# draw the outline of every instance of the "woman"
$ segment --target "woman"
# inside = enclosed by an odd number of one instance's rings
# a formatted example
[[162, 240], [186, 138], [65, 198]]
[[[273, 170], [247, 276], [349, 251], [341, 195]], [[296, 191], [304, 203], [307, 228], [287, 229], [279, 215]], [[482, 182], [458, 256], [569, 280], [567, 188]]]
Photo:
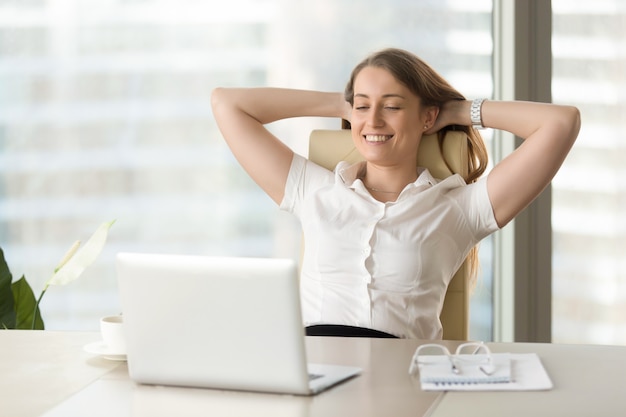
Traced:
[[[344, 94], [338, 93], [267, 88], [249, 89], [216, 89], [211, 96], [214, 114], [223, 135], [238, 161], [263, 190], [283, 209], [294, 213], [301, 220], [306, 244], [301, 277], [302, 308], [305, 325], [334, 324], [364, 327], [400, 337], [439, 339], [443, 333], [438, 317], [450, 278], [480, 240], [505, 225], [537, 197], [553, 178], [575, 140], [580, 126], [579, 111], [573, 107], [525, 102], [468, 101], [431, 68], [412, 53], [397, 49], [387, 49], [369, 56], [354, 69]], [[353, 141], [366, 162], [350, 166], [341, 162], [332, 173], [297, 155], [267, 130], [263, 125], [282, 119], [301, 116], [334, 117], [350, 121]], [[422, 135], [452, 128], [468, 131], [473, 164], [469, 179], [455, 175], [443, 181], [436, 181], [427, 170], [415, 168], [415, 159]], [[522, 146], [494, 167], [487, 177], [476, 179], [486, 167], [486, 150], [480, 136], [473, 128], [481, 124], [489, 128], [505, 130], [525, 139]]]

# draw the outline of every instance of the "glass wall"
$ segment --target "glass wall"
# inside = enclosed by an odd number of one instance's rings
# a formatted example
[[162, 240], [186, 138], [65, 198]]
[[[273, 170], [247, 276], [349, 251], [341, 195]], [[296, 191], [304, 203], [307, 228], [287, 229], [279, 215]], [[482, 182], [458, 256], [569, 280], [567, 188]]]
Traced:
[[626, 191], [624, 162], [626, 158], [626, 131], [623, 125], [626, 118], [626, 2], [619, 0], [606, 0], [591, 2], [579, 0], [553, 0], [553, 98], [555, 102], [571, 103], [579, 107], [582, 114], [582, 128], [578, 139], [563, 168], [553, 183], [553, 341], [558, 342], [613, 344], [626, 344], [626, 211]]
[[[16, 280], [24, 273], [37, 294], [59, 260], [75, 239], [86, 239], [101, 222], [117, 219], [100, 259], [76, 283], [49, 289], [41, 305], [47, 329], [95, 330], [99, 316], [119, 311], [113, 261], [116, 252], [125, 250], [217, 255], [300, 257], [300, 231], [296, 221], [278, 209], [247, 177], [228, 151], [214, 123], [209, 103], [210, 91], [217, 86], [274, 86], [341, 91], [353, 66], [368, 53], [389, 45], [409, 49], [426, 59], [468, 97], [490, 97], [492, 93], [491, 58], [491, 1], [381, 1], [320, 0], [313, 2], [269, 0], [0, 0], [0, 243]], [[472, 338], [491, 339], [491, 255], [489, 240], [482, 244], [482, 276], [472, 306]], [[271, 126], [295, 151], [305, 154], [310, 129], [339, 127], [339, 121], [304, 119], [277, 123]]]

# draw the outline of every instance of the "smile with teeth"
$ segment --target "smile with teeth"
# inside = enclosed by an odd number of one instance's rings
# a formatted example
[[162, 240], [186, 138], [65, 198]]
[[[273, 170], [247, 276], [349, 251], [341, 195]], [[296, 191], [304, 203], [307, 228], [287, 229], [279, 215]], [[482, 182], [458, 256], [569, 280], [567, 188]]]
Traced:
[[365, 135], [365, 140], [368, 142], [384, 142], [389, 140], [394, 136], [390, 135]]

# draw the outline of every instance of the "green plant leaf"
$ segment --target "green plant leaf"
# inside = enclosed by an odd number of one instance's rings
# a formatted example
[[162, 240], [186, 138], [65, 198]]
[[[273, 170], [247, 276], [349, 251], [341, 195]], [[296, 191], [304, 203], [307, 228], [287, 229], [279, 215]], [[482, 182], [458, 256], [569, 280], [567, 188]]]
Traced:
[[15, 328], [16, 322], [16, 315], [14, 305], [14, 298], [11, 289], [12, 276], [5, 260], [4, 253], [0, 247], [0, 329], [11, 329]]
[[[15, 302], [16, 320], [16, 329], [23, 329], [44, 330], [44, 324], [39, 309], [35, 310], [36, 300], [32, 289], [23, 275], [20, 279], [12, 284], [13, 297]], [[35, 313], [35, 319], [32, 318]]]

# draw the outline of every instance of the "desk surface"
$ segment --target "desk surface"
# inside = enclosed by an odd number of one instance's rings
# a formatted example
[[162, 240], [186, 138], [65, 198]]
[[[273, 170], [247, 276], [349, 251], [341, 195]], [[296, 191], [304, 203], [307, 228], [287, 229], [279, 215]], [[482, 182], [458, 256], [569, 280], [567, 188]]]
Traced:
[[[138, 385], [129, 380], [125, 362], [114, 362], [83, 352], [83, 345], [99, 340], [99, 333], [34, 331], [0, 331], [0, 390], [2, 415], [17, 417], [84, 416], [88, 409], [91, 416], [204, 416], [208, 415], [303, 416], [453, 416], [460, 415], [501, 416], [556, 415], [579, 416], [620, 416], [626, 408], [626, 347], [541, 344], [489, 344], [494, 352], [537, 352], [554, 383], [554, 390], [542, 392], [506, 392], [438, 393], [421, 391], [418, 378], [407, 375], [407, 368], [414, 351], [421, 341], [412, 340], [308, 337], [306, 342], [310, 361], [363, 367], [363, 374], [314, 397], [308, 397]], [[457, 342], [446, 342], [452, 350]]]

